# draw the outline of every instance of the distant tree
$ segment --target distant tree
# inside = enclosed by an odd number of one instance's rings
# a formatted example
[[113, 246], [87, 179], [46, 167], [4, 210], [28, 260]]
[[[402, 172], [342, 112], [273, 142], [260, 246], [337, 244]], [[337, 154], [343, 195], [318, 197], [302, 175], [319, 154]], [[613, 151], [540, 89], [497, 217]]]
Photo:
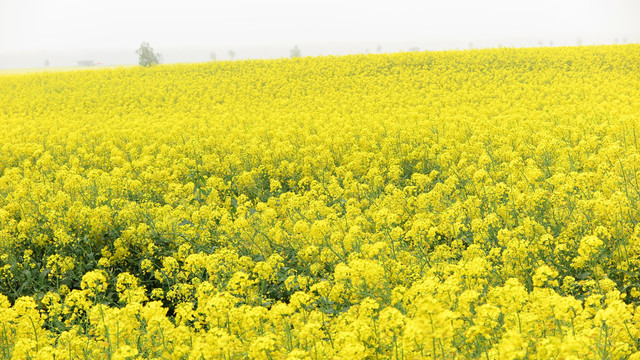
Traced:
[[413, 48], [409, 48], [408, 51], [411, 52], [418, 52], [421, 50], [417, 47], [411, 47]]
[[473, 49], [473, 45], [474, 46], [472, 42], [469, 42], [469, 46], [468, 44], [469, 49]]
[[47, 67], [51, 64], [50, 63], [48, 59], [46, 59], [44, 63], [44, 66]]
[[229, 50], [228, 55], [231, 60], [233, 60], [234, 59], [236, 54], [235, 51], [231, 50]]
[[581, 38], [577, 38], [576, 42], [578, 46], [581, 46], [582, 44], [582, 40]]
[[377, 49], [377, 53], [381, 53], [382, 49], [382, 46], [380, 45], [378, 45], [376, 51]]
[[78, 66], [94, 66], [95, 64], [96, 63], [92, 60], [79, 60], [78, 62]]
[[215, 52], [211, 52], [210, 54], [210, 58], [212, 61], [216, 61], [216, 54]]
[[295, 45], [290, 51], [290, 57], [293, 58], [301, 57], [301, 52], [297, 45]]
[[155, 52], [147, 42], [143, 42], [140, 47], [136, 52], [139, 58], [139, 65], [146, 67], [157, 64], [161, 61], [159, 60], [160, 54]]

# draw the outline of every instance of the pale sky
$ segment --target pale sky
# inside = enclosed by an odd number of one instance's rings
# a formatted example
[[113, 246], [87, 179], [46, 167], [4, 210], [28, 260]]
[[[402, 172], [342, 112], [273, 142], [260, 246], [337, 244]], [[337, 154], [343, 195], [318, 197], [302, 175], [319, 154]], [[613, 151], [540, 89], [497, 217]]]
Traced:
[[220, 60], [228, 59], [228, 50], [233, 49], [239, 58], [286, 57], [293, 46], [297, 44], [305, 55], [375, 52], [379, 44], [385, 53], [415, 48], [430, 50], [476, 47], [558, 45], [630, 43], [640, 42], [640, 0], [546, 0], [524, 1], [510, 0], [374, 1], [324, 0], [320, 1], [262, 0], [218, 1], [186, 0], [177, 1], [147, 0], [0, 0], [0, 67], [39, 67], [49, 57], [52, 66], [76, 65], [77, 60], [90, 59], [108, 64], [136, 63], [135, 51], [144, 40], [162, 54], [165, 62], [192, 61], [206, 61], [211, 52], [215, 52]]

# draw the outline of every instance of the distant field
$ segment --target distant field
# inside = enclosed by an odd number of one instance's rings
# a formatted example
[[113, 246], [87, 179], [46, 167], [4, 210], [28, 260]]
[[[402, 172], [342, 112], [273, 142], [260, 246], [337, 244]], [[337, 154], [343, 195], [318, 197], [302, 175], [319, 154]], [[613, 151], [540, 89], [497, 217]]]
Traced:
[[640, 359], [640, 45], [626, 45], [430, 52], [164, 65], [147, 68], [51, 68], [5, 73], [0, 82], [0, 359]]
[[23, 74], [45, 72], [53, 72], [66, 71], [85, 70], [100, 69], [109, 68], [130, 67], [133, 65], [116, 65], [112, 66], [77, 66], [55, 67], [27, 68], [23, 69], [0, 69], [0, 76], [4, 75], [17, 74]]

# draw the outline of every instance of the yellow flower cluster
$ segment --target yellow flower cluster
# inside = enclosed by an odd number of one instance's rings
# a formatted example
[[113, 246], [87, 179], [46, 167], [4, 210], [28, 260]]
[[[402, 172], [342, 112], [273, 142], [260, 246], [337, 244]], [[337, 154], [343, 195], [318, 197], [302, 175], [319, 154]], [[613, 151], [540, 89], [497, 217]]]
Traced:
[[431, 52], [246, 61], [69, 72], [6, 75], [0, 78], [0, 325], [0, 359], [428, 359], [463, 358], [510, 359], [640, 359], [640, 45]]

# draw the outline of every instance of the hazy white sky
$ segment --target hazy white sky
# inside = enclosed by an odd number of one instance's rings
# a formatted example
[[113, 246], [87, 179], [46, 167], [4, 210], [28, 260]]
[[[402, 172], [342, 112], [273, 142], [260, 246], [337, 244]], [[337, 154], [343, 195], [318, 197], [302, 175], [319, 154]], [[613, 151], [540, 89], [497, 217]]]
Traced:
[[[133, 52], [144, 41], [148, 41], [157, 51], [169, 53], [178, 49], [210, 49], [224, 58], [223, 49], [246, 49], [246, 55], [237, 51], [239, 57], [250, 57], [251, 50], [261, 58], [259, 49], [277, 48], [285, 50], [298, 43], [304, 55], [330, 53], [334, 44], [364, 44], [356, 52], [363, 52], [366, 45], [374, 51], [377, 44], [382, 44], [384, 51], [392, 51], [395, 44], [414, 44], [422, 49], [466, 47], [471, 42], [475, 47], [496, 46], [531, 46], [540, 41], [546, 44], [553, 40], [556, 45], [566, 42], [576, 43], [578, 38], [587, 43], [640, 42], [640, 0], [487, 0], [410, 1], [342, 0], [305, 1], [301, 0], [251, 0], [215, 1], [193, 0], [170, 1], [154, 0], [0, 0], [0, 56], [7, 60], [13, 56], [46, 52], [55, 58], [55, 53], [81, 53], [117, 50]], [[267, 50], [264, 57], [273, 57]]]

